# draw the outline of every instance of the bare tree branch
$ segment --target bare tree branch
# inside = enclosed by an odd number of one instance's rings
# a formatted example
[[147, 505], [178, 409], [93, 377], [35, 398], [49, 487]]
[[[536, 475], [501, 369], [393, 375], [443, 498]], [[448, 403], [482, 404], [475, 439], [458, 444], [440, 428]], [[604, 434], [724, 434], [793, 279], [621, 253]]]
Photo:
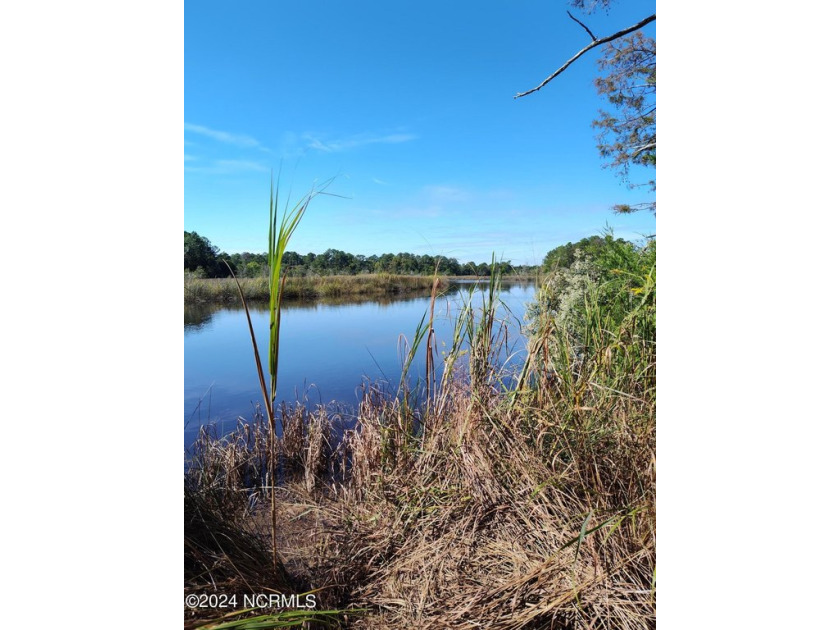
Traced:
[[656, 141], [650, 142], [645, 145], [638, 148], [631, 154], [631, 158], [636, 158], [642, 153], [646, 151], [656, 150]]
[[589, 34], [593, 41], [596, 41], [597, 39], [594, 35], [586, 25], [584, 25], [581, 21], [576, 18], [568, 11], [567, 12], [567, 13], [572, 20], [576, 22], [585, 29], [588, 34]]
[[550, 76], [543, 81], [540, 85], [525, 92], [516, 94], [513, 99], [516, 99], [527, 95], [539, 90], [569, 67], [575, 61], [591, 49], [619, 38], [632, 32], [638, 30], [656, 19], [656, 15], [653, 14], [635, 25], [622, 30], [607, 37], [595, 40], [581, 50]]

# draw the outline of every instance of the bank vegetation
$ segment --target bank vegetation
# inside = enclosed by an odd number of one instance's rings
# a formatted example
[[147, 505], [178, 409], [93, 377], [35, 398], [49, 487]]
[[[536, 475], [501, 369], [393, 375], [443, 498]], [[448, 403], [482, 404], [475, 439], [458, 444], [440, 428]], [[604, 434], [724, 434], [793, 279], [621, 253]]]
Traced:
[[[425, 382], [401, 382], [397, 396], [369, 383], [351, 424], [333, 408], [277, 405], [278, 445], [272, 458], [265, 418], [243, 419], [235, 432], [223, 437], [204, 427], [190, 455], [185, 480], [185, 593], [269, 592], [316, 595], [316, 610], [234, 611], [184, 610], [188, 627], [285, 627], [302, 624], [359, 628], [610, 628], [654, 628], [656, 604], [656, 307], [655, 240], [643, 247], [612, 241], [594, 258], [579, 250], [570, 264], [547, 276], [527, 314], [528, 352], [524, 366], [513, 375], [500, 358], [508, 327], [514, 325], [492, 289], [478, 308], [466, 302], [456, 322], [453, 348], [437, 349], [434, 339], [436, 285], [430, 292], [430, 310], [410, 343], [407, 360], [426, 363]], [[272, 564], [267, 480], [272, 469], [279, 479], [275, 500], [278, 563]]]
[[[291, 277], [286, 278], [283, 294], [283, 300], [313, 300], [327, 298], [341, 298], [352, 299], [362, 297], [373, 299], [387, 297], [429, 294], [435, 278], [427, 276], [399, 276], [387, 274], [368, 274], [353, 276], [325, 276]], [[232, 278], [201, 278], [187, 272], [184, 276], [184, 304], [212, 303], [225, 304], [235, 304], [241, 302], [236, 280]], [[255, 302], [268, 302], [270, 297], [270, 280], [268, 276], [238, 279], [247, 300]]]

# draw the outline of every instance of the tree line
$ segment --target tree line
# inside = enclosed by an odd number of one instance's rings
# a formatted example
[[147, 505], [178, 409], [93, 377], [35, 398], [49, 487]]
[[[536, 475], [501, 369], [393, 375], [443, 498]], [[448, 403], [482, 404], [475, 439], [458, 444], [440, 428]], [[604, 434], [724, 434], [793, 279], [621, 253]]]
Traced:
[[[369, 256], [357, 255], [331, 248], [320, 254], [310, 253], [302, 254], [292, 251], [285, 252], [282, 259], [284, 271], [290, 276], [329, 275], [348, 275], [384, 273], [400, 275], [431, 275], [436, 273], [447, 276], [489, 276], [491, 266], [487, 263], [461, 262], [450, 257], [412, 254], [403, 252]], [[246, 252], [231, 254], [221, 251], [206, 238], [195, 232], [184, 231], [184, 269], [204, 277], [218, 278], [230, 276], [226, 261], [238, 277], [259, 277], [267, 274], [267, 254]], [[500, 261], [498, 266], [503, 275], [533, 273], [538, 268], [526, 266], [515, 267], [508, 261]]]
[[[406, 253], [374, 255], [355, 255], [336, 249], [329, 249], [320, 254], [308, 253], [303, 255], [293, 251], [284, 252], [283, 267], [289, 276], [374, 274], [381, 273], [400, 275], [433, 275], [437, 269], [438, 274], [448, 276], [490, 276], [489, 263], [460, 263], [454, 258]], [[229, 277], [230, 273], [224, 262], [228, 263], [238, 277], [259, 277], [267, 274], [267, 254], [246, 252], [229, 255], [195, 232], [184, 231], [184, 270], [209, 278]], [[607, 251], [617, 251], [615, 245], [627, 250], [635, 247], [629, 241], [607, 234], [591, 236], [556, 247], [548, 252], [539, 266], [512, 266], [508, 260], [498, 263], [503, 275], [517, 274], [532, 275], [539, 271], [546, 274], [562, 269], [570, 268], [575, 260], [576, 253], [592, 259], [602, 259]]]

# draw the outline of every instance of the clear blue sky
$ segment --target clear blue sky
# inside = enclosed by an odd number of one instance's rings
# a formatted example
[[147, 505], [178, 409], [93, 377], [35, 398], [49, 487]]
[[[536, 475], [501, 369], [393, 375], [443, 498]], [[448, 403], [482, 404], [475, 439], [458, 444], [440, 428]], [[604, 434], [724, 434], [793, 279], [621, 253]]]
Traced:
[[[644, 189], [629, 190], [614, 170], [603, 169], [591, 123], [605, 103], [593, 89], [598, 52], [593, 50], [539, 92], [514, 101], [513, 95], [535, 86], [590, 41], [586, 33], [565, 14], [569, 4], [562, 1], [496, 2], [268, 1], [185, 1], [184, 78], [184, 229], [198, 232], [226, 252], [265, 252], [270, 173], [282, 167], [280, 190], [298, 199], [314, 185], [335, 178], [328, 191], [345, 198], [321, 196], [314, 201], [289, 247], [295, 251], [321, 253], [329, 247], [363, 255], [403, 252], [452, 256], [462, 261], [488, 262], [492, 253], [518, 264], [538, 264], [549, 249], [612, 227], [616, 236], [632, 239], [656, 232], [654, 214], [615, 215], [611, 210], [613, 203], [651, 201], [654, 194]], [[599, 37], [633, 24], [655, 11], [655, 2], [619, 0], [608, 13], [571, 11]], [[643, 31], [655, 36], [655, 22]]]

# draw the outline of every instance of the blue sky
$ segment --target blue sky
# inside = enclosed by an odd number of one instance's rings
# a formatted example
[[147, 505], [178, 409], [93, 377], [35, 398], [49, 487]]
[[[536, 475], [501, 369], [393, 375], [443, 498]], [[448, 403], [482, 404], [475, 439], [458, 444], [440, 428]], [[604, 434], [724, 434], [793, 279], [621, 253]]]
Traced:
[[[226, 252], [265, 251], [270, 176], [282, 167], [280, 189], [299, 199], [313, 186], [335, 178], [327, 191], [342, 197], [320, 196], [313, 202], [290, 246], [293, 251], [321, 253], [329, 247], [366, 255], [403, 252], [452, 256], [462, 261], [488, 262], [492, 253], [518, 264], [537, 264], [552, 247], [599, 232], [609, 225], [616, 235], [633, 240], [656, 231], [654, 214], [615, 215], [610, 208], [614, 203], [651, 201], [654, 194], [644, 189], [629, 190], [614, 171], [602, 167], [591, 122], [606, 104], [594, 91], [597, 51], [590, 52], [539, 92], [514, 101], [513, 96], [538, 84], [589, 41], [586, 32], [566, 16], [567, 2], [441, 2], [407, 3], [315, 1], [305, 2], [250, 2], [186, 1], [184, 17], [184, 229], [201, 233]], [[655, 12], [655, 2], [618, 1], [609, 13], [575, 14], [598, 36], [608, 35]], [[655, 22], [643, 31], [655, 36]]]

